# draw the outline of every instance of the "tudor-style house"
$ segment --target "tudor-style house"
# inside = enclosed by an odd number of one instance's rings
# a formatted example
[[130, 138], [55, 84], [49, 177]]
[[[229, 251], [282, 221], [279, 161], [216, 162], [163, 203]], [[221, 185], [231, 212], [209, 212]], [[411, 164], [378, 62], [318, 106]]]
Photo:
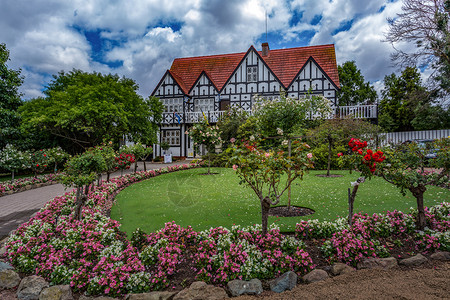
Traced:
[[[299, 98], [309, 95], [322, 95], [331, 101], [331, 105], [342, 115], [347, 115], [350, 111], [354, 111], [355, 107], [343, 107], [337, 108], [336, 95], [339, 88], [339, 80], [334, 45], [326, 45], [270, 50], [268, 43], [263, 43], [261, 52], [251, 46], [247, 52], [228, 54], [174, 59], [171, 67], [164, 75], [152, 93], [162, 101], [165, 107], [159, 135], [160, 143], [167, 142], [170, 146], [170, 152], [175, 156], [194, 157], [193, 141], [185, 133], [193, 123], [200, 122], [206, 117], [210, 123], [216, 123], [227, 107], [238, 107], [251, 112], [253, 95], [272, 98], [278, 97], [283, 90], [288, 97]], [[371, 117], [375, 113], [372, 107], [363, 107], [362, 115], [359, 107], [359, 116]], [[156, 147], [155, 155], [162, 155], [161, 149]]]

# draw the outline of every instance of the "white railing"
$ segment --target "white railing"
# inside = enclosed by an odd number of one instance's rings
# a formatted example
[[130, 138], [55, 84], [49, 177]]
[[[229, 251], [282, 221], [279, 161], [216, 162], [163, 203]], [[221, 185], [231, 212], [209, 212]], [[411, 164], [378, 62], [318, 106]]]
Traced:
[[[209, 123], [214, 123], [218, 122], [221, 117], [227, 112], [225, 111], [210, 111], [206, 112], [195, 112], [175, 113], [171, 112], [163, 113], [163, 119], [162, 124], [168, 124], [189, 123], [189, 124], [202, 122], [206, 118]], [[357, 106], [341, 106], [335, 108], [335, 113], [330, 115], [326, 117], [327, 119], [338, 118], [343, 118], [352, 117], [358, 119], [373, 119], [377, 118], [377, 105], [361, 105]], [[253, 112], [249, 111], [247, 112], [250, 114]], [[312, 118], [309, 115], [308, 118]]]

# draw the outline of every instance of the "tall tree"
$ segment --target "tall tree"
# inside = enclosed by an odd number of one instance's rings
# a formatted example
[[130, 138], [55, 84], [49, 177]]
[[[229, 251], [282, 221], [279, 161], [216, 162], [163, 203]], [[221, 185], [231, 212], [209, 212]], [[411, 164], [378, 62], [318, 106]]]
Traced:
[[357, 67], [355, 61], [347, 61], [341, 66], [340, 64], [338, 67], [339, 78], [341, 86], [341, 88], [338, 94], [338, 102], [340, 106], [347, 106], [361, 104], [363, 103], [370, 104], [374, 103], [377, 97], [377, 94], [373, 86], [371, 86], [369, 82], [365, 82], [364, 77], [361, 72]]
[[145, 100], [136, 93], [138, 86], [132, 79], [109, 74], [105, 75], [98, 73], [88, 73], [78, 70], [74, 70], [68, 73], [60, 72], [48, 86], [44, 92], [45, 97], [33, 99], [24, 104], [20, 110], [23, 121], [23, 129], [30, 132], [37, 131], [43, 131], [64, 139], [64, 146], [72, 151], [80, 152], [86, 148], [100, 144], [104, 140], [110, 140], [117, 143], [125, 137], [133, 141], [141, 141], [148, 144], [155, 140], [158, 122], [162, 111], [162, 105], [157, 99], [151, 98]]
[[5, 44], [1, 43], [0, 46], [0, 149], [15, 139], [19, 133], [20, 117], [17, 110], [21, 105], [22, 103], [18, 89], [23, 84], [23, 77], [20, 75], [21, 71], [8, 68], [7, 63], [9, 59], [9, 52], [7, 49]]
[[385, 88], [382, 91], [382, 99], [380, 103], [379, 125], [385, 130], [390, 132], [415, 130], [411, 122], [415, 118], [414, 111], [419, 100], [430, 96], [422, 85], [420, 74], [417, 68], [413, 67], [406, 67], [403, 71], [400, 76], [396, 76], [393, 72], [391, 75], [385, 76], [384, 81]]
[[[449, 21], [450, 9], [450, 0], [403, 0], [402, 13], [398, 14], [396, 18], [389, 20], [390, 25], [389, 30], [386, 35], [386, 41], [393, 45], [395, 52], [392, 57], [400, 66], [425, 65], [429, 65], [439, 72], [435, 78], [445, 85], [441, 86], [448, 92], [450, 91], [450, 85], [448, 79], [450, 72], [450, 25]], [[413, 43], [415, 47], [410, 47], [411, 51], [402, 50], [396, 46], [401, 42]]]

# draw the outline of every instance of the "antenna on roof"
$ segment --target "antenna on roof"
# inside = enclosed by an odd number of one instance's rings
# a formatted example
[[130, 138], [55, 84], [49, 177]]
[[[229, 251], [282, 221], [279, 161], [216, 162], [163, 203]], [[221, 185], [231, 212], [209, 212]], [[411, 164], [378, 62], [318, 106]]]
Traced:
[[267, 14], [267, 10], [265, 10], [265, 23], [266, 27], [265, 25], [266, 29], [266, 42], [268, 42], [268, 21]]

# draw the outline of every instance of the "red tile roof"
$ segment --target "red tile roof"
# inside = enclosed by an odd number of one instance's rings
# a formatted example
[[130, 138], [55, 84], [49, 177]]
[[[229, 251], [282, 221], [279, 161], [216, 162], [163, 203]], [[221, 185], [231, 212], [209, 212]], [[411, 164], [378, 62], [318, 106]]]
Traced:
[[[323, 70], [327, 74], [337, 87], [339, 87], [339, 80], [336, 61], [334, 45], [326, 45], [270, 50], [268, 57], [262, 57], [262, 52], [258, 50], [258, 53], [286, 89], [295, 78], [295, 77], [311, 56]], [[250, 47], [249, 51], [240, 53], [184, 58], [179, 58], [175, 59], [169, 71], [169, 72], [187, 95], [203, 71], [204, 71], [219, 91], [221, 90], [247, 53], [254, 48]]]

